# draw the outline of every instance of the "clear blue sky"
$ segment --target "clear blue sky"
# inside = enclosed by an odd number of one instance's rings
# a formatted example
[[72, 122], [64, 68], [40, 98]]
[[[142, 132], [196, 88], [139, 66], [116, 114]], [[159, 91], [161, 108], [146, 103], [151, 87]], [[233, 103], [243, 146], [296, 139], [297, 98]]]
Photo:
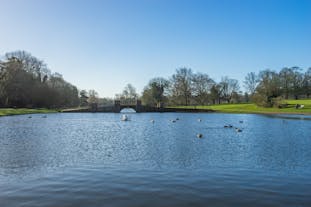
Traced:
[[224, 74], [242, 81], [247, 73], [252, 71], [256, 72], [268, 68], [278, 70], [285, 66], [299, 66], [305, 69], [311, 66], [311, 0], [306, 1], [300, 0], [226, 0], [197, 1], [192, 0], [50, 0], [0, 0], [0, 54], [17, 50], [25, 50], [46, 62], [51, 70], [63, 74], [65, 79], [82, 89], [96, 89], [101, 96], [113, 97], [115, 93], [120, 92], [127, 83], [132, 83], [140, 93], [150, 79], [157, 76], [168, 77], [174, 73], [175, 69], [183, 66], [192, 68], [192, 70], [207, 73], [218, 82]]

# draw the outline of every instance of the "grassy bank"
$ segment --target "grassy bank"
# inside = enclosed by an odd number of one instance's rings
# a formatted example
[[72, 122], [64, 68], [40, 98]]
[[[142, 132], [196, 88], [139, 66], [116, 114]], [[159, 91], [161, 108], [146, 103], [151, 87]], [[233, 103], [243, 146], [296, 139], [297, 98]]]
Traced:
[[[217, 112], [230, 113], [278, 113], [299, 114], [311, 114], [311, 99], [307, 100], [286, 100], [287, 106], [283, 108], [269, 108], [259, 107], [254, 104], [225, 104], [206, 106], [178, 106], [175, 108], [189, 108], [194, 109], [192, 108], [201, 109], [209, 109], [213, 110]], [[304, 107], [296, 110], [295, 105], [297, 104], [304, 105]]]
[[77, 107], [73, 108], [67, 108], [60, 111], [62, 112], [74, 112], [87, 110], [90, 108], [88, 107]]
[[56, 110], [42, 109], [31, 109], [21, 108], [17, 109], [9, 108], [1, 108], [0, 111], [0, 116], [17, 115], [27, 114], [44, 113], [53, 113], [57, 112]]

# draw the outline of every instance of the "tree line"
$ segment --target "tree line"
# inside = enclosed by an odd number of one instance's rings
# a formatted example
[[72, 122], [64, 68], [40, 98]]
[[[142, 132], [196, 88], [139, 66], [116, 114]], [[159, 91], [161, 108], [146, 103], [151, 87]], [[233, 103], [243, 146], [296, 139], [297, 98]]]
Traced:
[[[208, 74], [199, 72], [194, 72], [189, 68], [183, 67], [177, 69], [171, 77], [166, 78], [160, 77], [152, 78], [144, 88], [140, 96], [133, 85], [128, 84], [121, 93], [115, 95], [115, 99], [126, 101], [132, 101], [137, 99], [141, 99], [144, 105], [160, 107], [164, 105], [206, 105], [226, 103], [238, 103], [253, 102], [260, 106], [270, 107], [273, 106], [279, 106], [283, 99], [292, 99], [309, 98], [311, 94], [311, 68], [304, 70], [298, 67], [288, 67], [282, 68], [279, 72], [268, 69], [257, 72], [249, 72], [242, 83], [245, 89], [243, 93], [239, 81], [225, 76], [218, 82], [212, 79]], [[81, 106], [87, 106], [96, 104], [107, 105], [112, 105], [114, 100], [110, 98], [99, 98], [98, 93], [94, 90], [78, 90], [77, 87], [64, 80], [61, 74], [57, 73], [52, 73], [44, 62], [24, 51], [17, 51], [5, 54], [4, 60], [0, 60], [0, 107], [63, 108]]]
[[167, 105], [206, 105], [228, 103], [242, 103], [251, 102], [255, 103], [259, 106], [268, 107], [276, 106], [281, 108], [282, 100], [291, 99], [309, 98], [311, 94], [311, 67], [305, 71], [298, 67], [285, 67], [278, 72], [268, 69], [259, 71], [259, 73], [251, 72], [246, 75], [243, 84], [245, 92], [240, 91], [240, 84], [238, 80], [230, 78], [226, 76], [222, 77], [218, 83], [205, 73], [195, 73], [189, 68], [179, 68], [172, 76], [167, 79], [159, 77], [151, 79], [148, 84], [144, 89], [141, 98], [144, 104], [152, 106], [158, 106], [164, 103]]
[[5, 54], [4, 60], [0, 61], [0, 107], [13, 107], [44, 108], [57, 108], [70, 107], [79, 105], [80, 100], [79, 99], [77, 87], [64, 80], [61, 74], [57, 73], [52, 73], [44, 62], [24, 51], [18, 51]]
[[167, 79], [163, 78], [155, 78], [151, 79], [147, 86], [143, 89], [142, 99], [143, 103], [148, 105], [159, 106], [160, 103], [164, 103], [168, 105], [205, 105], [225, 103], [232, 103], [245, 102], [244, 98], [241, 94], [240, 88], [238, 80], [227, 77], [228, 76], [223, 77], [219, 83], [212, 79], [208, 74], [199, 72], [195, 74], [192, 69], [183, 67], [176, 70], [176, 71], [172, 76]]
[[255, 72], [251, 72], [246, 75], [242, 84], [246, 90], [242, 93], [239, 81], [225, 76], [218, 82], [212, 79], [208, 74], [199, 72], [195, 73], [189, 68], [182, 67], [176, 70], [174, 74], [168, 78], [159, 77], [151, 79], [144, 88], [141, 96], [139, 97], [134, 87], [130, 84], [126, 86], [122, 93], [116, 95], [116, 99], [135, 99], [138, 97], [142, 99], [144, 105], [159, 107], [164, 104], [167, 105], [181, 105], [185, 106], [190, 105], [207, 105], [227, 103], [246, 103], [251, 102], [255, 103], [259, 106], [270, 107], [274, 106], [281, 107], [283, 99], [292, 99], [309, 98], [311, 94], [311, 67], [305, 71], [298, 67], [287, 67], [283, 68], [278, 72], [268, 69], [260, 71], [256, 74]]
[[284, 67], [278, 72], [269, 69], [261, 71], [257, 74], [253, 72], [247, 74], [244, 82], [246, 87], [250, 94], [253, 102], [260, 106], [269, 107], [275, 106], [280, 107], [283, 99], [292, 99], [309, 98], [311, 93], [311, 68], [309, 68], [305, 71], [298, 67]]

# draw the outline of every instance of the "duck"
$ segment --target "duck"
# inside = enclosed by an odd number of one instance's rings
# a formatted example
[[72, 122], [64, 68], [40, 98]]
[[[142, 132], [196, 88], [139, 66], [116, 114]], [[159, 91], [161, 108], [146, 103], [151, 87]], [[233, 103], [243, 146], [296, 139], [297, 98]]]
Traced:
[[197, 136], [197, 138], [202, 138], [204, 136], [200, 133], [198, 133]]
[[201, 122], [203, 120], [199, 119], [198, 118], [198, 122]]
[[152, 123], [156, 122], [152, 119], [149, 121]]
[[242, 132], [242, 129], [236, 128], [236, 132]]

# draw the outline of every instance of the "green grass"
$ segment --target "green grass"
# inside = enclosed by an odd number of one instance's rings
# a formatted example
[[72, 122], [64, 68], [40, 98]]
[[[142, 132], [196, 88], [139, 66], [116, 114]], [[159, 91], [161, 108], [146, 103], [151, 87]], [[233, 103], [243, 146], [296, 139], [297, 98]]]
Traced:
[[16, 115], [27, 114], [44, 113], [50, 113], [57, 112], [56, 110], [42, 109], [32, 109], [20, 108], [16, 109], [10, 108], [4, 108], [0, 109], [0, 116]]
[[311, 99], [303, 99], [301, 100], [285, 100], [286, 103], [291, 104], [302, 104], [306, 106], [307, 105], [311, 106]]
[[77, 111], [82, 110], [89, 109], [89, 107], [75, 107], [73, 108], [67, 108], [60, 111], [62, 112], [66, 112]]
[[[307, 99], [309, 100], [284, 100], [284, 104], [285, 103], [289, 104], [284, 108], [278, 109], [280, 108], [269, 108], [259, 107], [254, 104], [225, 104], [206, 106], [178, 106], [177, 108], [206, 109], [211, 109], [217, 112], [230, 113], [280, 113], [301, 114], [311, 114], [311, 99]], [[294, 105], [299, 104], [304, 105], [304, 108], [300, 109], [296, 109]]]

